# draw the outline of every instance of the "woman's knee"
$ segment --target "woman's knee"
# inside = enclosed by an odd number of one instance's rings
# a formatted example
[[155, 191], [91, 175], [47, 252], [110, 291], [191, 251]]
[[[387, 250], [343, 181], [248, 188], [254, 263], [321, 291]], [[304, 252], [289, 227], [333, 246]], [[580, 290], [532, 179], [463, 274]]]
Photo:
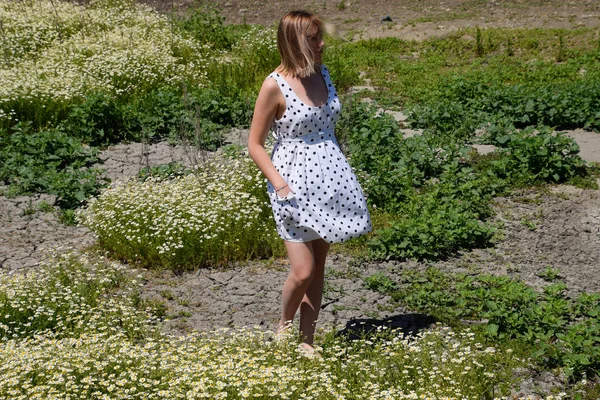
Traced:
[[295, 281], [297, 285], [302, 286], [311, 282], [315, 273], [314, 268], [310, 268], [299, 268], [293, 269], [290, 273], [289, 277]]

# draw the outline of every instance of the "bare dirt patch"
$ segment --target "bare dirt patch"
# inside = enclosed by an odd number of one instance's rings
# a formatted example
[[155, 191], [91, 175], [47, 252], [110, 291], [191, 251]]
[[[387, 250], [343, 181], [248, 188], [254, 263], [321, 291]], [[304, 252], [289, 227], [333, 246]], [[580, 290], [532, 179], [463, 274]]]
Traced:
[[[504, 1], [484, 0], [447, 0], [443, 1], [423, 0], [406, 0], [396, 1], [374, 0], [283, 0], [267, 2], [254, 0], [215, 0], [211, 2], [219, 8], [229, 24], [251, 23], [265, 25], [275, 24], [285, 12], [297, 9], [304, 9], [316, 12], [328, 21], [334, 24], [341, 35], [348, 39], [362, 39], [393, 36], [408, 40], [424, 40], [431, 37], [438, 37], [465, 27], [552, 28], [574, 29], [580, 27], [600, 27], [600, 2], [593, 0], [569, 1], [543, 0], [508, 0]], [[162, 0], [147, 0], [148, 3], [161, 10], [184, 9], [192, 5], [192, 0], [182, 0], [176, 4]], [[387, 19], [392, 21], [381, 21]]]

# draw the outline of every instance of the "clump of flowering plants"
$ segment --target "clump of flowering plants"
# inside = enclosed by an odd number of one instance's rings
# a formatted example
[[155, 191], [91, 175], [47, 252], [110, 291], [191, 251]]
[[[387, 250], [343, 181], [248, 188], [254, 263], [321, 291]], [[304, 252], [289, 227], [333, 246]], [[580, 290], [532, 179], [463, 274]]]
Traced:
[[164, 267], [177, 270], [198, 268], [204, 266], [281, 254], [283, 246], [276, 233], [266, 192], [264, 179], [252, 161], [247, 158], [224, 160], [211, 159], [192, 173], [167, 179], [151, 178], [144, 181], [132, 178], [104, 191], [101, 195], [93, 199], [77, 214], [79, 221], [97, 235], [100, 245], [120, 257], [150, 267]]
[[[381, 327], [354, 340], [338, 334], [340, 328], [330, 327], [320, 328], [317, 337], [317, 349], [323, 357], [309, 357], [298, 348], [298, 331], [292, 328], [276, 338], [270, 330], [240, 328], [202, 333], [195, 332], [178, 338], [161, 333], [150, 309], [142, 309], [144, 303], [131, 294], [139, 289], [142, 277], [96, 253], [82, 254], [69, 252], [55, 255], [39, 272], [24, 274], [0, 273], [0, 398], [21, 399], [241, 399], [251, 397], [274, 399], [502, 399], [509, 393], [515, 368], [528, 364], [509, 349], [490, 347], [479, 342], [470, 330], [456, 331], [438, 324], [410, 337], [399, 331]], [[566, 398], [561, 394], [545, 398], [551, 400]]]
[[[477, 400], [505, 395], [513, 368], [522, 364], [512, 353], [481, 345], [468, 332], [456, 333], [446, 328], [436, 328], [411, 338], [398, 332], [386, 331], [349, 343], [331, 331], [323, 345], [323, 358], [307, 358], [298, 349], [294, 334], [272, 341], [272, 333], [254, 329], [240, 329], [194, 334], [184, 337], [153, 336], [141, 341], [134, 341], [121, 334], [94, 333], [74, 338], [55, 339], [42, 336], [23, 341], [10, 341], [0, 348], [0, 397], [15, 399], [43, 398], [48, 399], [98, 398], [102, 399], [237, 399], [260, 397], [270, 399], [444, 399]], [[551, 396], [547, 400], [564, 398]]]
[[129, 269], [115, 262], [108, 262], [96, 254], [82, 255], [72, 251], [58, 252], [50, 253], [50, 259], [38, 269], [19, 274], [12, 274], [0, 270], [0, 342], [10, 339], [19, 339], [43, 335], [55, 338], [72, 337], [97, 332], [114, 334], [118, 333], [131, 338], [144, 336], [150, 317], [147, 313], [138, 309], [139, 301], [137, 292], [140, 277], [133, 278]]
[[23, 110], [33, 108], [51, 108], [80, 99], [91, 91], [101, 91], [114, 96], [127, 95], [160, 85], [178, 86], [185, 80], [200, 85], [206, 83], [207, 47], [177, 31], [167, 17], [146, 6], [136, 4], [129, 0], [95, 0], [84, 6], [66, 2], [47, 0], [28, 0], [20, 1], [0, 0], [0, 20], [2, 24], [0, 35], [0, 122], [17, 119]]

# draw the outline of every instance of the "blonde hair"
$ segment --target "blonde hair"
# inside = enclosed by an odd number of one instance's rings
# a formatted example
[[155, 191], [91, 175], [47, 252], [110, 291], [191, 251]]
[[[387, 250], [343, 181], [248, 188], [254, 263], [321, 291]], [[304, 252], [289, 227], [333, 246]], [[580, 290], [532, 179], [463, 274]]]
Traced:
[[313, 49], [308, 40], [330, 31], [330, 27], [326, 24], [316, 15], [306, 11], [299, 10], [286, 13], [281, 19], [278, 27], [277, 36], [277, 44], [281, 59], [281, 64], [278, 68], [278, 72], [296, 77], [304, 78], [308, 76], [315, 70], [314, 53]]

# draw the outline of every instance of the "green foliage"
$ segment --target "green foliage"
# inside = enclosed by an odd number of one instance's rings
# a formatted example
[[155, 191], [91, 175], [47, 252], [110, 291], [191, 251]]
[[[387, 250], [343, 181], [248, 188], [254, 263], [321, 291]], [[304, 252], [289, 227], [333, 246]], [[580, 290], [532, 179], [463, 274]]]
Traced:
[[339, 124], [340, 139], [350, 152], [350, 162], [357, 171], [368, 197], [369, 205], [398, 215], [373, 236], [368, 245], [372, 256], [378, 259], [398, 258], [437, 259], [449, 256], [458, 250], [489, 246], [492, 242], [497, 229], [484, 221], [492, 214], [489, 204], [492, 197], [505, 193], [513, 187], [550, 182], [564, 182], [587, 174], [584, 164], [578, 154], [579, 148], [572, 139], [547, 127], [516, 129], [505, 121], [488, 127], [487, 142], [495, 144], [500, 149], [488, 156], [477, 156], [465, 143], [466, 139], [459, 134], [443, 134], [438, 131], [439, 127], [405, 139], [390, 115], [379, 113], [376, 106], [349, 101], [350, 110], [346, 110]]
[[65, 225], [71, 226], [75, 226], [77, 223], [77, 221], [75, 217], [75, 211], [72, 209], [62, 209], [61, 211], [60, 209], [58, 216], [59, 222], [60, 222]]
[[37, 206], [37, 210], [41, 212], [48, 213], [46, 212], [51, 212], [55, 209], [49, 203], [45, 201], [41, 201]]
[[337, 91], [342, 93], [351, 87], [360, 83], [359, 70], [355, 64], [351, 63], [352, 53], [348, 45], [339, 42], [329, 38], [334, 43], [330, 46], [327, 46], [325, 58], [325, 62], [329, 71]]
[[197, 41], [214, 49], [223, 50], [230, 50], [235, 38], [231, 31], [233, 30], [224, 25], [225, 17], [221, 15], [216, 7], [212, 6], [207, 1], [198, 8], [190, 8], [184, 13], [176, 13], [171, 14], [171, 19], [177, 27], [187, 33]]
[[213, 62], [208, 65], [206, 73], [212, 87], [225, 96], [246, 100], [250, 100], [251, 107], [256, 95], [266, 76], [274, 70], [280, 63], [280, 57], [276, 47], [275, 30], [261, 28], [254, 26], [246, 30], [237, 40], [231, 51], [226, 54], [214, 54], [220, 62]]
[[566, 294], [566, 285], [562, 282], [557, 282], [545, 287], [543, 293], [538, 293], [524, 283], [505, 276], [482, 274], [471, 276], [464, 274], [448, 274], [432, 267], [423, 272], [407, 272], [402, 275], [401, 288], [396, 291], [390, 290], [393, 298], [419, 311], [430, 313], [445, 322], [455, 323], [461, 320], [485, 320], [483, 327], [487, 335], [500, 340], [515, 338], [533, 347], [532, 354], [547, 366], [562, 366], [570, 377], [578, 377], [585, 373], [597, 373], [600, 369], [600, 294], [582, 294], [570, 299]]
[[141, 169], [138, 175], [139, 179], [143, 182], [151, 178], [156, 181], [161, 181], [183, 176], [188, 174], [192, 172], [192, 170], [177, 162], [169, 162], [171, 163], [153, 166], [149, 168], [145, 167]]
[[251, 115], [250, 102], [227, 96], [215, 89], [207, 88], [195, 88], [191, 90], [184, 90], [163, 86], [147, 92], [133, 99], [119, 98], [102, 93], [91, 93], [80, 103], [73, 103], [68, 110], [68, 117], [58, 125], [65, 131], [91, 145], [100, 146], [130, 140], [139, 141], [143, 139], [155, 142], [166, 139], [177, 141], [183, 139], [195, 139], [197, 147], [215, 150], [222, 141], [222, 130], [227, 127], [234, 126], [244, 127], [249, 125]]
[[89, 167], [97, 161], [97, 149], [84, 146], [76, 139], [57, 129], [46, 130], [38, 132], [32, 132], [29, 124], [21, 123], [14, 127], [12, 134], [5, 138], [1, 138], [0, 147], [0, 179], [9, 185], [9, 194], [49, 193], [57, 196], [57, 205], [66, 209], [78, 207], [88, 196], [97, 194], [101, 188], [107, 185], [107, 179], [103, 178], [101, 170]]
[[541, 125], [545, 125], [560, 129], [582, 128], [592, 130], [600, 130], [600, 82], [596, 79], [576, 79], [569, 82], [541, 84], [536, 82], [527, 84], [509, 85], [498, 82], [489, 83], [480, 73], [470, 76], [455, 76], [442, 86], [437, 94], [432, 94], [426, 101], [411, 108], [409, 115], [413, 127], [430, 129], [440, 132], [448, 132], [465, 137], [473, 134], [476, 128], [501, 120], [509, 122], [518, 128]]
[[355, 103], [351, 101], [346, 103], [346, 107], [337, 127], [338, 137], [350, 154], [350, 159], [353, 166], [359, 173], [364, 175], [363, 187], [369, 194], [369, 202], [378, 206], [393, 209], [397, 204], [405, 199], [405, 192], [411, 189], [412, 180], [408, 177], [391, 170], [390, 165], [393, 161], [390, 155], [404, 156], [411, 157], [411, 153], [401, 153], [402, 140], [397, 125], [391, 116], [384, 114], [376, 114], [375, 108], [363, 103]]
[[228, 95], [215, 88], [208, 88], [202, 90], [190, 91], [187, 95], [186, 101], [187, 107], [193, 109], [200, 118], [209, 120], [217, 124], [224, 126], [247, 127], [250, 125], [253, 109], [253, 102], [248, 98], [245, 99], [235, 95]]
[[537, 275], [543, 279], [548, 282], [550, 282], [554, 281], [560, 277], [560, 273], [557, 269], [551, 268], [553, 267], [547, 265], [545, 269], [538, 272]]
[[579, 147], [575, 141], [561, 132], [554, 132], [548, 127], [531, 127], [521, 130], [509, 129], [502, 132], [492, 131], [495, 135], [491, 142], [503, 148], [499, 151], [501, 156], [498, 160], [491, 162], [491, 168], [498, 177], [509, 180], [515, 184], [529, 184], [543, 182], [553, 182], [558, 183], [567, 181], [572, 178], [585, 175], [584, 161], [579, 157]]
[[496, 230], [494, 226], [481, 222], [479, 213], [469, 210], [472, 204], [462, 199], [438, 198], [435, 191], [412, 200], [409, 208], [403, 218], [393, 223], [391, 227], [380, 230], [369, 244], [370, 254], [377, 259], [404, 259], [408, 258], [417, 259], [438, 259], [446, 257], [461, 249], [466, 249], [489, 246]]
[[481, 58], [484, 54], [484, 48], [481, 30], [478, 25], [476, 28], [476, 55]]
[[369, 288], [375, 291], [382, 293], [386, 293], [397, 288], [397, 286], [395, 282], [391, 280], [388, 276], [380, 272], [378, 272], [364, 278], [365, 285]]
[[73, 103], [68, 110], [68, 116], [58, 125], [70, 135], [83, 141], [93, 146], [100, 146], [127, 140], [139, 139], [140, 124], [136, 117], [135, 111], [130, 104], [120, 102], [119, 99], [102, 92], [92, 92], [87, 94], [81, 103]]

